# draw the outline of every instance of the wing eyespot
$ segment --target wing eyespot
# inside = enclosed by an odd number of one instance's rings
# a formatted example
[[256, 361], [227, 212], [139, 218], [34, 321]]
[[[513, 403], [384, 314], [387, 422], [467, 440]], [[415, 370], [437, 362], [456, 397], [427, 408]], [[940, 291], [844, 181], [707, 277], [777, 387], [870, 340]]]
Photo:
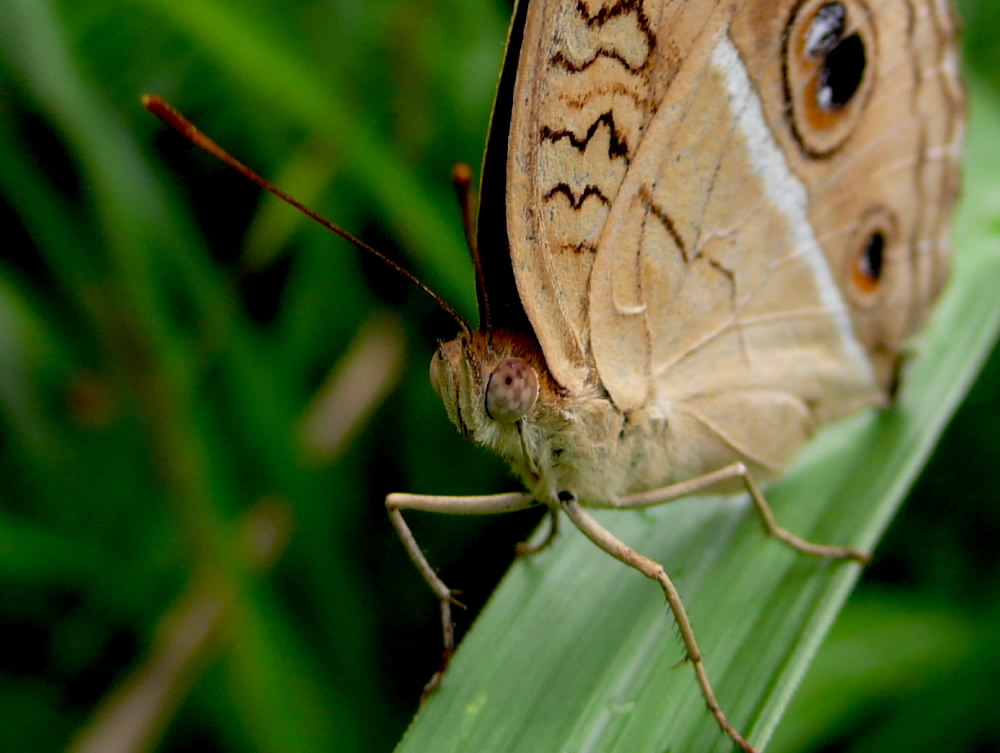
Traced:
[[788, 22], [783, 44], [783, 82], [788, 116], [794, 136], [807, 156], [817, 159], [829, 157], [846, 142], [864, 110], [873, 85], [877, 51], [875, 31], [870, 12], [861, 0], [806, 0], [796, 5]]
[[885, 256], [886, 238], [884, 233], [880, 230], [875, 230], [866, 237], [863, 243], [855, 253], [852, 278], [855, 286], [858, 290], [866, 294], [873, 294], [878, 288], [881, 282], [885, 266]]
[[884, 288], [894, 273], [893, 268], [898, 261], [901, 251], [894, 246], [899, 242], [898, 222], [895, 215], [884, 206], [875, 206], [866, 211], [850, 236], [846, 252], [846, 268], [845, 281], [848, 294], [855, 303], [863, 307], [870, 307], [879, 299]]

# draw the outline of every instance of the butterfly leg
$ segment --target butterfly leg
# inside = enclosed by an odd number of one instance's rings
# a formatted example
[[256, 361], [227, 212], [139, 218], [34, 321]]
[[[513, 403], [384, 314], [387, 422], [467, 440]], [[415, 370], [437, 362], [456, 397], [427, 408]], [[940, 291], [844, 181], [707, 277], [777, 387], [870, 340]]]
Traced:
[[550, 508], [548, 518], [548, 527], [545, 536], [537, 543], [533, 543], [526, 541], [518, 544], [515, 549], [517, 556], [532, 556], [542, 551], [550, 546], [558, 537], [560, 516], [558, 508]]
[[748, 472], [743, 468], [742, 478], [754, 502], [756, 508], [767, 530], [770, 535], [795, 549], [809, 555], [839, 559], [853, 559], [863, 564], [868, 564], [871, 555], [860, 550], [848, 547], [841, 547], [818, 544], [803, 539], [782, 528], [777, 522], [765, 497]]
[[437, 688], [447, 669], [454, 647], [454, 632], [451, 614], [451, 604], [462, 606], [455, 598], [453, 593], [437, 575], [422, 552], [402, 514], [402, 510], [416, 510], [430, 512], [473, 515], [506, 513], [528, 508], [538, 504], [532, 496], [521, 493], [515, 493], [481, 496], [438, 496], [394, 493], [387, 496], [386, 505], [390, 520], [397, 532], [410, 558], [440, 602], [443, 639], [443, 653], [440, 666], [425, 686], [423, 693], [424, 699]]
[[693, 629], [679, 593], [661, 564], [633, 550], [602, 526], [582, 508], [577, 500], [570, 495], [561, 495], [560, 500], [563, 509], [574, 524], [594, 543], [609, 554], [625, 564], [637, 570], [660, 585], [679, 628], [688, 658], [691, 662], [708, 708], [722, 729], [740, 748], [748, 753], [757, 753], [756, 749], [743, 737], [728, 720], [717, 701], [706, 671]]
[[779, 525], [765, 497], [743, 463], [737, 462], [718, 470], [690, 480], [626, 497], [608, 507], [623, 508], [637, 508], [663, 504], [707, 489], [722, 482], [738, 479], [743, 483], [751, 498], [768, 534], [798, 551], [813, 556], [837, 559], [854, 559], [866, 565], [870, 560], [870, 555], [857, 549], [813, 543], [796, 536]]

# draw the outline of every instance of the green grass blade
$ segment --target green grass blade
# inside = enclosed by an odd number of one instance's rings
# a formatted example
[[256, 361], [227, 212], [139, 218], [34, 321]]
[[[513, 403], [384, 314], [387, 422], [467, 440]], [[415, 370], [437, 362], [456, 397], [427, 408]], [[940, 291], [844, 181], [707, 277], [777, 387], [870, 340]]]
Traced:
[[[463, 751], [628, 751], [726, 751], [732, 748], [706, 710], [689, 666], [679, 665], [684, 653], [657, 587], [603, 554], [576, 532], [569, 529], [551, 550], [514, 566], [460, 647], [443, 687], [421, 710], [398, 749], [399, 753]], [[874, 548], [996, 338], [1000, 317], [996, 283], [1000, 276], [995, 197], [990, 190], [989, 166], [1000, 162], [998, 144], [988, 136], [1000, 129], [1000, 113], [988, 98], [975, 98], [967, 163], [965, 201], [956, 234], [958, 250], [953, 281], [933, 318], [898, 404], [890, 412], [864, 414], [824, 431], [768, 495], [781, 523], [812, 540]], [[730, 719], [758, 745], [765, 745], [821, 641], [861, 572], [857, 564], [811, 561], [766, 538], [745, 497], [691, 499], [656, 510], [641, 512], [604, 512], [596, 516], [627, 543], [664, 563], [686, 600], [718, 697]]]
[[[990, 630], [982, 624], [930, 600], [912, 602], [884, 588], [875, 597], [856, 595], [844, 611], [816, 659], [807, 681], [799, 691], [769, 749], [773, 753], [797, 753], [834, 734], [849, 735], [852, 725], [863, 724], [874, 713], [883, 717], [886, 699], [895, 700], [916, 688], [926, 687], [930, 677], [952, 688], [965, 667], [980, 666], [982, 655], [976, 662], [977, 652], [984, 648]], [[914, 725], [901, 733], [912, 738], [939, 734], [940, 718], [932, 713], [928, 724]], [[917, 744], [903, 744], [901, 736], [893, 748], [899, 750], [961, 750], [960, 746], [928, 746], [926, 739]], [[855, 739], [851, 750], [867, 741]], [[956, 741], [955, 730], [950, 728], [947, 733]], [[962, 695], [951, 691], [952, 699]]]

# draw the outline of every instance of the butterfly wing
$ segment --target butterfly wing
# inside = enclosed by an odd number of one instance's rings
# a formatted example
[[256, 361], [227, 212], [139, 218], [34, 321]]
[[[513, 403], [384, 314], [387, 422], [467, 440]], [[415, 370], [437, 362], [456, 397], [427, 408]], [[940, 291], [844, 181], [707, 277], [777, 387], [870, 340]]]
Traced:
[[[954, 76], [951, 24], [946, 12], [930, 3], [885, 0], [872, 13], [860, 2], [840, 3], [846, 15], [838, 20], [820, 15], [831, 3], [801, 3], [777, 13], [775, 3], [593, 2], [534, 0], [529, 7], [513, 105], [507, 192], [511, 259], [520, 295], [555, 379], [571, 391], [599, 381], [621, 411], [663, 419], [692, 436], [712, 435], [716, 445], [773, 470], [785, 465], [814, 426], [883, 398], [894, 377], [902, 340], [918, 325], [946, 276], [946, 221], [954, 201], [960, 98]], [[825, 121], [809, 108], [823, 95], [815, 83], [845, 67], [823, 40], [823, 33], [838, 35], [855, 76], [845, 83], [833, 77], [834, 95], [848, 95]], [[859, 271], [875, 273], [871, 291]]]
[[529, 334], [532, 329], [526, 317], [516, 285], [510, 255], [505, 208], [506, 170], [511, 121], [510, 117], [517, 71], [517, 61], [523, 35], [528, 2], [518, 2], [514, 12], [508, 34], [505, 58], [494, 102], [482, 171], [482, 178], [476, 227], [477, 291], [481, 330], [507, 329]]
[[[507, 175], [507, 222], [511, 244], [510, 256], [522, 301], [555, 380], [571, 392], [597, 380], [591, 342], [590, 282], [600, 239], [646, 128], [669, 89], [685, 50], [668, 45], [667, 34], [654, 31], [654, 23], [665, 30], [663, 17], [650, 18], [642, 3], [587, 3], [535, 0], [528, 7], [512, 108]], [[669, 26], [676, 31], [676, 23], [695, 24], [701, 9], [681, 14], [683, 3], [657, 3], [656, 13], [670, 17]]]

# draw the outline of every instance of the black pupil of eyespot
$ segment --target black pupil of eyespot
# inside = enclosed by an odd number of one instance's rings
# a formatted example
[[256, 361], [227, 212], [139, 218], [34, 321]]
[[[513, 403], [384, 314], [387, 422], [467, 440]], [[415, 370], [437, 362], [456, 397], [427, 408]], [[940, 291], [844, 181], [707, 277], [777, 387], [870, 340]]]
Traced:
[[869, 280], [878, 281], [881, 277], [884, 265], [884, 259], [885, 237], [881, 232], [875, 232], [869, 237], [860, 261], [862, 272]]
[[821, 73], [820, 88], [821, 105], [829, 109], [841, 108], [850, 101], [860, 86], [866, 65], [866, 55], [863, 41], [858, 34], [853, 34], [840, 42], [827, 56]]
[[853, 97], [860, 87], [867, 62], [864, 42], [856, 32], [844, 38], [847, 25], [846, 10], [842, 3], [831, 3], [820, 7], [809, 27], [805, 50], [807, 55], [816, 58], [823, 58], [817, 95], [818, 103], [823, 109], [834, 110], [845, 106]]

